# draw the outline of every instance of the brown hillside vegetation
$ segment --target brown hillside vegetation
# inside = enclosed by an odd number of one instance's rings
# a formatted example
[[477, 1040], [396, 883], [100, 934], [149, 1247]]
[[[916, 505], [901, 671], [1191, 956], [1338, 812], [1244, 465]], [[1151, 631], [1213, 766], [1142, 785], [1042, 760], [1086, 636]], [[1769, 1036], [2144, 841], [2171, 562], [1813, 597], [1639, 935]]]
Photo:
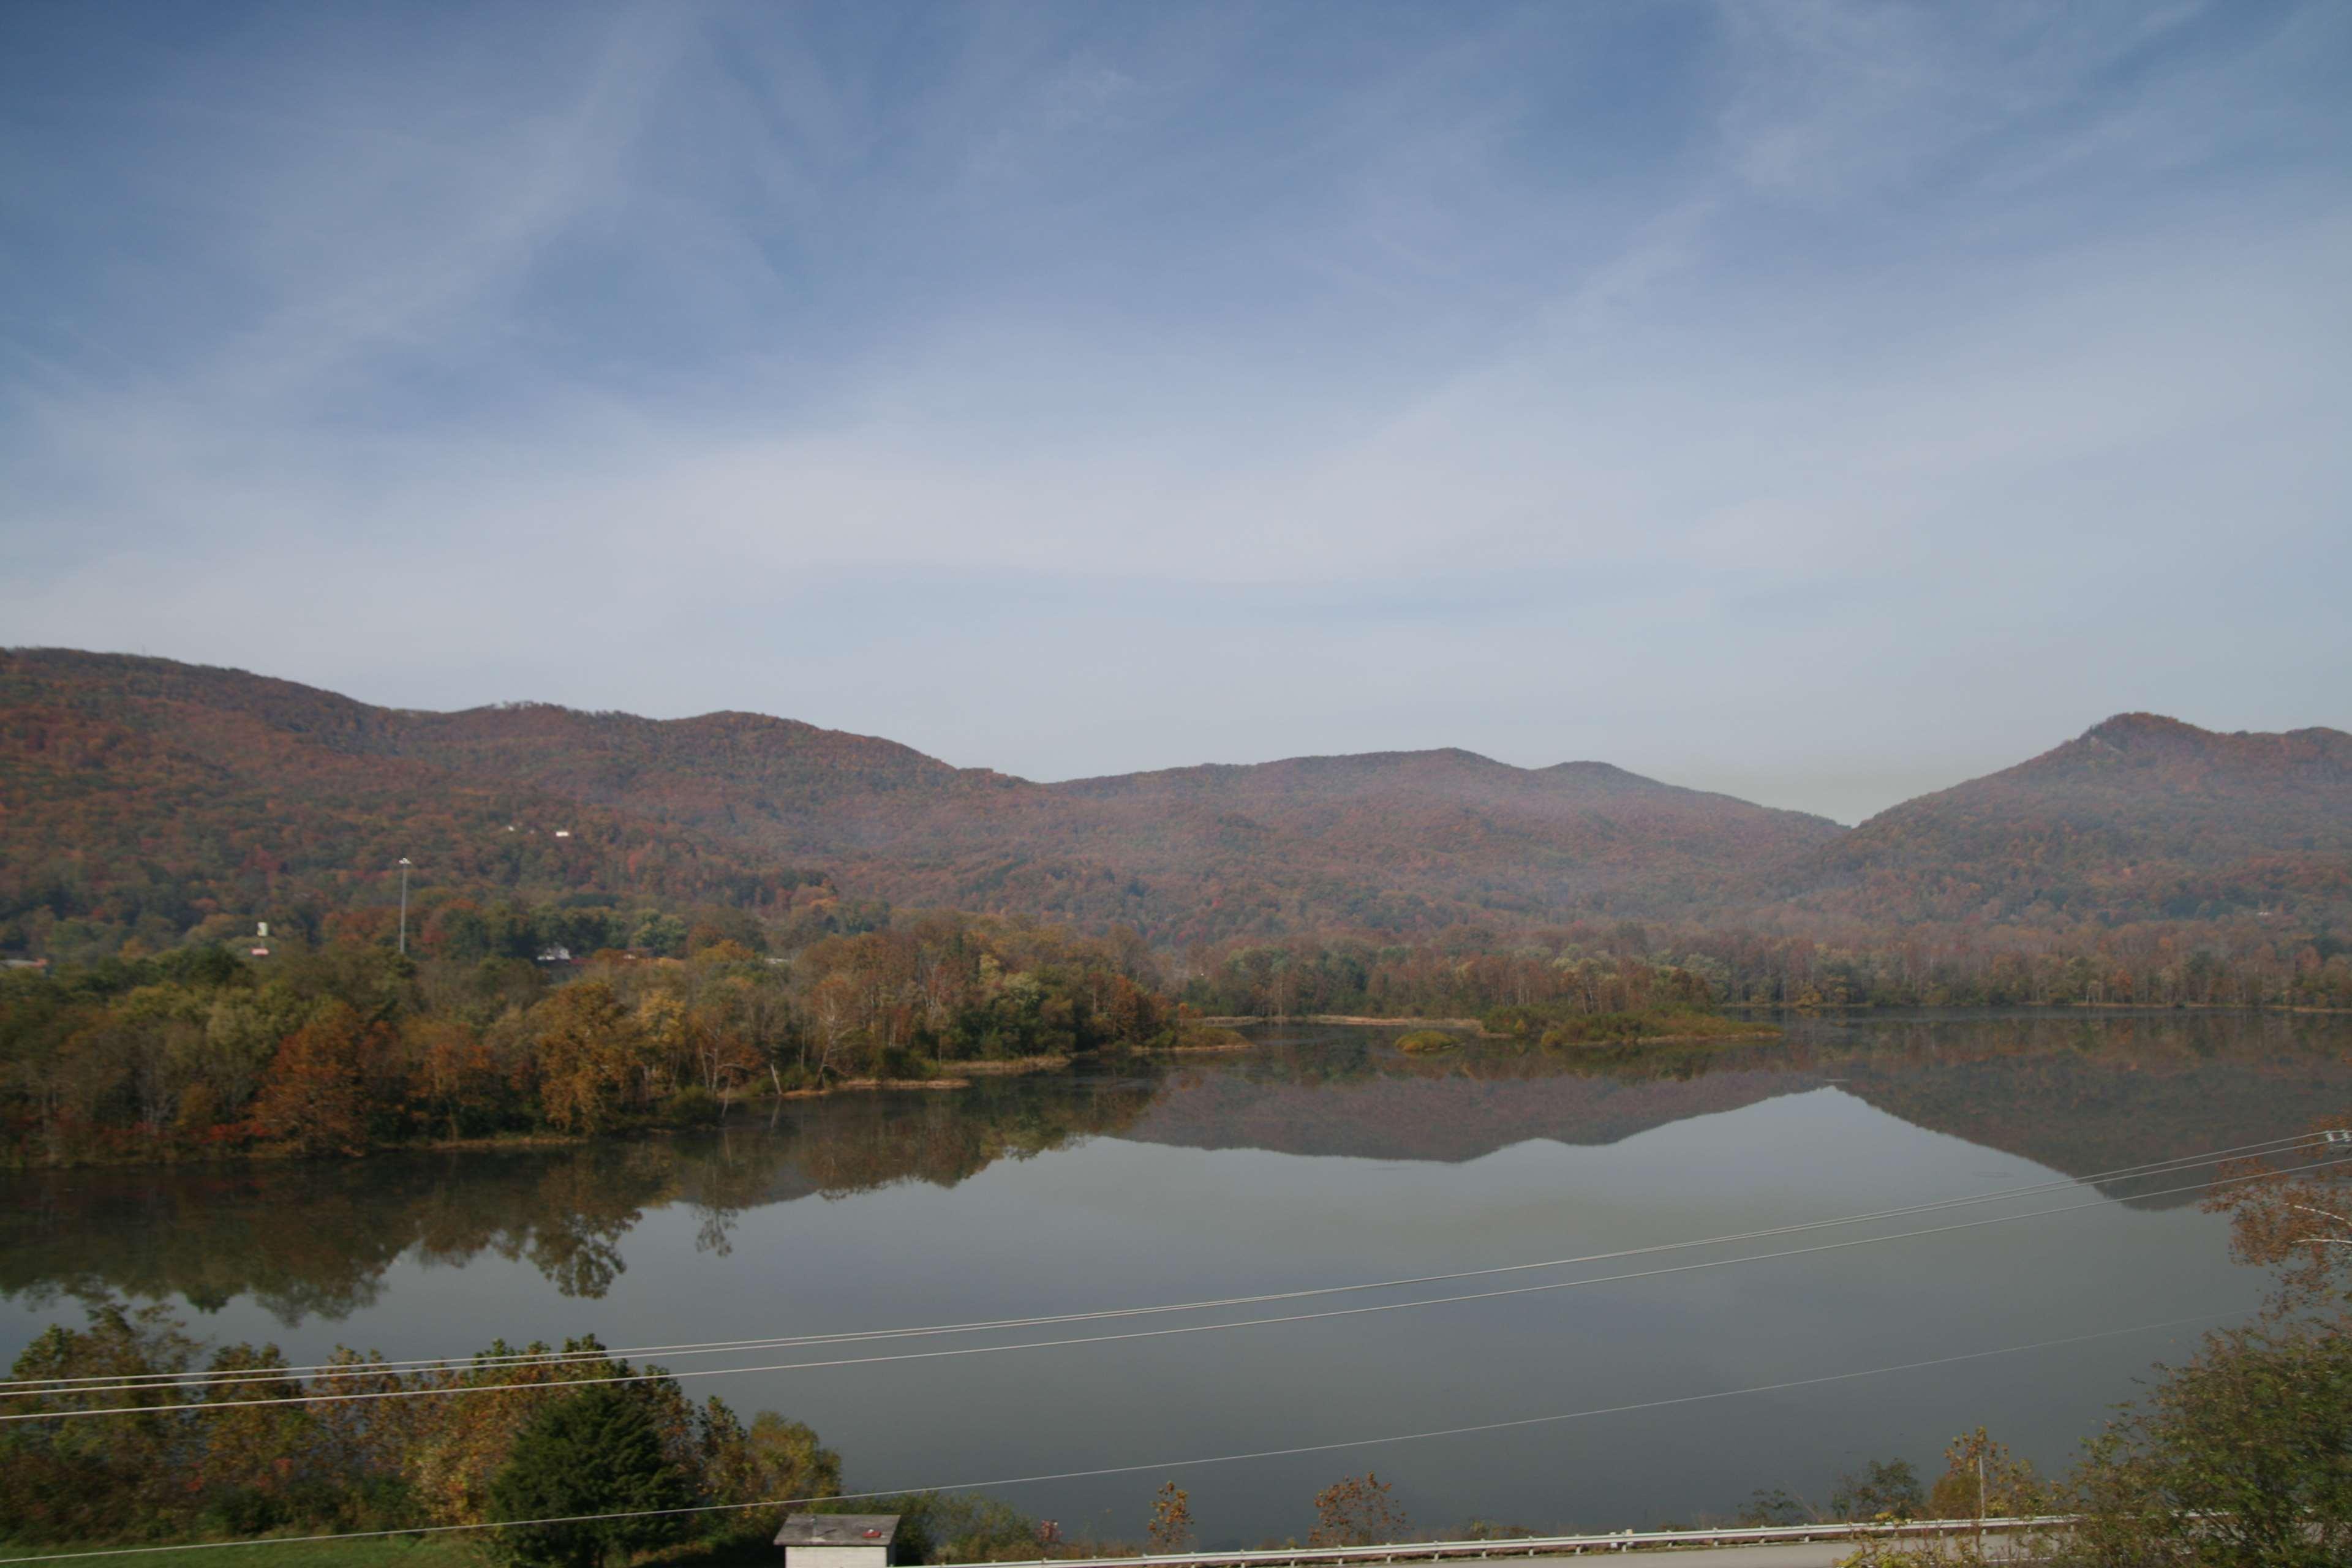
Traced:
[[2317, 727], [2282, 733], [2218, 733], [2151, 714], [2112, 717], [2075, 740], [2013, 768], [1907, 802], [1881, 814], [1798, 863], [1775, 889], [1806, 908], [1879, 921], [2209, 919], [2237, 912], [2341, 912], [2352, 897], [2352, 734]]
[[1342, 925], [1413, 931], [1464, 919], [1538, 918], [1559, 910], [1717, 893], [1743, 868], [1775, 862], [1838, 835], [1828, 821], [1664, 784], [1597, 763], [1523, 771], [1461, 750], [1304, 759], [1045, 784], [950, 766], [894, 743], [745, 713], [666, 721], [530, 706], [411, 718], [400, 751], [477, 776], [508, 777], [702, 831], [755, 852], [830, 866], [856, 889], [901, 903], [1023, 914], [1097, 927], [1125, 921], [1166, 942]]
[[[33, 649], [0, 657], [0, 775], [11, 878], [3, 918], [38, 905], [66, 914], [264, 906], [291, 880], [311, 888], [373, 875], [404, 852], [442, 879], [548, 889], [594, 881], [667, 895], [772, 903], [812, 862], [889, 901], [1037, 916], [1099, 929], [1125, 921], [1162, 943], [1327, 927], [1412, 931], [1472, 919], [1527, 921], [1556, 912], [1717, 897], [1737, 877], [1833, 838], [1843, 830], [1826, 820], [1653, 782], [1597, 763], [1525, 771], [1459, 750], [1316, 759], [1043, 784], [944, 763], [888, 742], [738, 712], [667, 721], [528, 704], [440, 714], [380, 709], [285, 681], [150, 658]], [[561, 858], [542, 841], [519, 859], [507, 824], [593, 835]]]
[[135, 930], [157, 945], [208, 921], [289, 915], [295, 908], [342, 909], [383, 900], [387, 869], [405, 854], [438, 885], [551, 899], [582, 894], [782, 911], [801, 890], [824, 891], [821, 878], [772, 857], [751, 858], [695, 831], [505, 779], [467, 776], [397, 753], [400, 715], [289, 683], [151, 660], [60, 659], [0, 655], [0, 921], [92, 921]]
[[57, 921], [96, 921], [166, 942], [207, 920], [383, 901], [383, 870], [404, 853], [439, 893], [498, 891], [541, 900], [589, 895], [667, 907], [725, 905], [772, 916], [846, 889], [862, 900], [1043, 919], [1097, 931], [1131, 924], [1157, 947], [1339, 931], [1406, 937], [1467, 924], [1499, 932], [1591, 917], [1788, 922], [2082, 925], [2274, 916], [2315, 931], [2352, 916], [2352, 738], [2332, 730], [2227, 736], [2148, 715], [2119, 716], [2031, 763], [1894, 808], [1855, 829], [1584, 762], [1523, 770], [1460, 749], [1286, 760], [1042, 784], [950, 764], [888, 741], [736, 711], [669, 721], [525, 703], [442, 714], [378, 708], [289, 681], [153, 658], [54, 650], [0, 653], [0, 946], [37, 951]]

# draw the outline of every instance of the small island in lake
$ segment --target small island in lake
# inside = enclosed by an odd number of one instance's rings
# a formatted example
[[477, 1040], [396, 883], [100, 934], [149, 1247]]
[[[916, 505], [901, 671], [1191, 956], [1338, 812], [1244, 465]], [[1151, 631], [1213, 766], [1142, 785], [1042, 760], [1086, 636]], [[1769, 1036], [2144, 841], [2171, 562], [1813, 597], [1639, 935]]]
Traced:
[[1483, 1020], [1487, 1033], [1550, 1047], [1708, 1043], [1777, 1039], [1782, 1032], [1775, 1026], [1696, 1009], [1664, 1008], [1582, 1014], [1556, 1004], [1507, 1006], [1493, 1010]]

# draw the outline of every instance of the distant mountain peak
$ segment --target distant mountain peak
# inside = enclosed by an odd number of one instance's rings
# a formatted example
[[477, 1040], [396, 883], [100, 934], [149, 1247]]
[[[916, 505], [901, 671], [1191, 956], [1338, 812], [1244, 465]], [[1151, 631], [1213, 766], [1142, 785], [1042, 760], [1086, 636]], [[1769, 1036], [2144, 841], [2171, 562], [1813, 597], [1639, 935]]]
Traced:
[[2352, 769], [2352, 735], [2321, 726], [2285, 731], [2214, 731], [2170, 717], [2147, 712], [2126, 712], [2095, 724], [2076, 740], [1995, 777], [2024, 779], [2073, 773], [2084, 767], [2190, 768], [2215, 784], [2229, 777], [2265, 778], [2284, 773], [2339, 774]]
[[2115, 715], [2088, 729], [2077, 742], [2126, 752], [2154, 749], [2173, 752], [2201, 750], [2223, 736], [2172, 717], [2144, 711], [2131, 711]]
[[2120, 712], [2029, 762], [1891, 807], [1811, 857], [1780, 884], [1807, 890], [1813, 907], [1871, 918], [2103, 921], [2212, 917], [2240, 911], [2341, 906], [2352, 884], [2352, 735], [2322, 727], [2279, 732], [2213, 731], [2162, 714]]
[[2116, 742], [2149, 735], [2187, 735], [2201, 737], [2213, 733], [2172, 717], [2144, 710], [2135, 710], [2115, 714], [2084, 732], [2087, 737]]

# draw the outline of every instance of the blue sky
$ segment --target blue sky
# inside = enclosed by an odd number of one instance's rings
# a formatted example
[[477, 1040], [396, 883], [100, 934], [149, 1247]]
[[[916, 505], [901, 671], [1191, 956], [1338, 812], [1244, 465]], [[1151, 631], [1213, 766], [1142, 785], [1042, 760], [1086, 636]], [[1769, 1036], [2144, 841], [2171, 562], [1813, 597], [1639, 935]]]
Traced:
[[256, 668], [408, 707], [530, 698], [667, 715], [747, 708], [896, 738], [953, 761], [1049, 779], [1187, 763], [1455, 744], [1528, 765], [1586, 757], [1847, 819], [2042, 750], [2115, 710], [2150, 708], [2223, 729], [2352, 724], [2352, 8], [2342, 5], [1252, 5], [98, 6], [18, 0], [0, 30], [0, 641], [121, 648]]

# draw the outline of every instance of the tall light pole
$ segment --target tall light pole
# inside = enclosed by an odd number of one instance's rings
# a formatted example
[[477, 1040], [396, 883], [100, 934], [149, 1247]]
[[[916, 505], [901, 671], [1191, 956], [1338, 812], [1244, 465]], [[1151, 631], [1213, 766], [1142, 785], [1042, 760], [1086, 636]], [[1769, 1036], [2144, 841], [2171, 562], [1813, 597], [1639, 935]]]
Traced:
[[398, 950], [400, 954], [404, 957], [406, 951], [405, 933], [408, 875], [412, 863], [408, 858], [403, 857], [398, 862], [401, 876]]

